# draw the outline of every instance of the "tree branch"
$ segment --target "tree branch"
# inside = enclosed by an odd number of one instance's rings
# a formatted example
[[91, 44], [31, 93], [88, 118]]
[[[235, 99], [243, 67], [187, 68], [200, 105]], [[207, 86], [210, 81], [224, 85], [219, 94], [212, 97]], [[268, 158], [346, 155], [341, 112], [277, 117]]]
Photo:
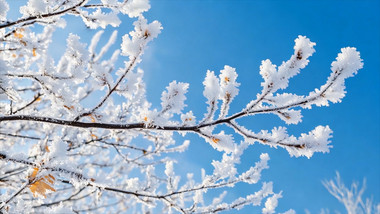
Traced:
[[81, 6], [87, 0], [82, 0], [77, 4], [73, 6], [63, 10], [57, 12], [51, 13], [49, 13], [23, 18], [13, 22], [9, 22], [5, 24], [1, 25], [0, 24], [0, 29], [1, 29], [13, 26], [19, 24], [24, 23], [29, 21], [33, 21], [38, 19], [51, 17], [60, 15], [64, 14], [69, 11]]

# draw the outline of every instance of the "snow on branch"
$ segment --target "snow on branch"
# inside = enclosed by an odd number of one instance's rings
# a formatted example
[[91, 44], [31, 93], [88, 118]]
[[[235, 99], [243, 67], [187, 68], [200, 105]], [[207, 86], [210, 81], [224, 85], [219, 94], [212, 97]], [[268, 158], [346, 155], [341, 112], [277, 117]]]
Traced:
[[358, 182], [353, 182], [350, 188], [347, 188], [343, 182], [338, 172], [336, 172], [336, 176], [335, 180], [329, 180], [323, 181], [323, 184], [330, 194], [336, 198], [340, 202], [344, 205], [348, 214], [369, 214], [373, 213], [376, 214], [380, 213], [380, 203], [376, 204], [373, 204], [373, 200], [368, 198], [364, 201], [363, 194], [366, 188], [366, 183], [365, 178], [361, 188]]
[[[115, 213], [130, 209], [134, 212], [191, 213], [208, 213], [242, 208], [249, 205], [259, 206], [263, 213], [274, 213], [282, 194], [273, 192], [273, 182], [263, 182], [259, 185], [262, 171], [268, 169], [269, 154], [261, 154], [257, 163], [248, 169], [240, 170], [238, 166], [245, 150], [256, 142], [272, 147], [285, 149], [290, 156], [311, 158], [317, 152], [330, 152], [332, 131], [328, 125], [318, 125], [311, 131], [295, 136], [288, 133], [286, 127], [275, 127], [270, 130], [251, 130], [240, 123], [239, 119], [260, 114], [275, 114], [287, 124], [299, 124], [302, 120], [301, 109], [341, 102], [345, 94], [345, 80], [355, 75], [364, 65], [356, 48], [343, 48], [331, 66], [332, 72], [325, 84], [303, 96], [283, 91], [288, 87], [290, 78], [299, 74], [309, 63], [309, 59], [315, 51], [315, 43], [303, 35], [295, 39], [294, 52], [287, 61], [278, 66], [273, 64], [269, 59], [262, 61], [259, 72], [263, 79], [262, 90], [239, 110], [230, 108], [232, 102], [238, 98], [239, 89], [238, 70], [226, 64], [219, 72], [207, 71], [203, 84], [206, 101], [204, 116], [200, 117], [187, 108], [186, 95], [191, 85], [173, 80], [162, 93], [160, 108], [156, 108], [147, 100], [144, 79], [144, 71], [138, 67], [150, 42], [157, 38], [163, 28], [159, 21], [148, 21], [143, 14], [151, 8], [148, 0], [61, 0], [55, 1], [29, 0], [20, 9], [21, 17], [13, 21], [7, 19], [10, 9], [8, 1], [0, 0], [0, 184], [4, 190], [0, 199], [0, 212], [17, 213], [27, 209], [33, 212], [80, 212]], [[180, 162], [178, 153], [185, 152], [190, 144], [190, 140], [179, 140], [177, 134], [194, 134], [203, 139], [199, 142], [220, 152], [220, 160], [211, 161], [211, 170], [194, 170]], [[68, 16], [81, 20], [93, 35], [88, 45], [81, 36], [70, 32], [66, 40], [66, 47], [61, 57], [53, 58], [49, 50], [54, 45], [53, 36], [57, 28], [69, 28], [65, 21]], [[258, 189], [251, 194], [231, 200], [226, 200], [228, 191], [239, 183], [258, 185]], [[130, 31], [120, 35], [121, 30], [114, 30], [107, 38], [105, 31], [120, 26], [123, 14], [133, 20]], [[328, 189], [342, 199], [339, 188], [330, 183]], [[35, 31], [36, 24], [40, 26], [43, 31]], [[214, 188], [221, 191], [219, 195], [213, 193]], [[122, 41], [118, 44], [119, 35]], [[243, 141], [237, 142], [240, 136]]]

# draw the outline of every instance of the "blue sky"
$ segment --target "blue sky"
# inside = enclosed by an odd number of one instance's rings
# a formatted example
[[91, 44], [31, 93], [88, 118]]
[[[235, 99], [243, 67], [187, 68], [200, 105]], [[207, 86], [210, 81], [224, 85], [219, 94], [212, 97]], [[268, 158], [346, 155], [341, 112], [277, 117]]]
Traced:
[[[208, 69], [218, 72], [226, 65], [235, 67], [239, 75], [238, 80], [241, 84], [240, 92], [231, 107], [231, 112], [237, 112], [261, 91], [259, 69], [261, 60], [268, 59], [278, 65], [289, 58], [293, 52], [294, 39], [299, 35], [305, 35], [316, 43], [316, 52], [310, 59], [310, 63], [301, 73], [290, 81], [290, 87], [285, 91], [291, 93], [305, 94], [324, 83], [330, 72], [330, 65], [342, 48], [348, 46], [355, 47], [359, 50], [364, 61], [364, 67], [357, 75], [346, 82], [347, 94], [342, 103], [334, 104], [328, 107], [303, 110], [303, 122], [296, 125], [286, 125], [275, 116], [267, 115], [251, 117], [239, 121], [251, 130], [270, 129], [274, 126], [286, 126], [291, 134], [297, 135], [303, 132], [307, 132], [318, 125], [329, 125], [334, 132], [332, 140], [333, 149], [327, 154], [315, 154], [311, 159], [303, 158], [291, 158], [285, 150], [270, 148], [256, 144], [246, 151], [240, 166], [242, 171], [255, 163], [260, 153], [267, 152], [270, 156], [270, 169], [263, 172], [263, 181], [273, 181], [275, 190], [283, 190], [283, 197], [279, 202], [278, 212], [292, 208], [301, 214], [306, 209], [316, 214], [322, 208], [344, 212], [344, 207], [333, 198], [322, 185], [321, 181], [335, 177], [335, 171], [339, 171], [346, 184], [366, 178], [367, 184], [366, 197], [373, 196], [375, 202], [380, 202], [380, 51], [380, 22], [380, 1], [231, 1], [209, 1], [205, 0], [189, 1], [153, 0], [151, 9], [146, 15], [150, 20], [157, 19], [162, 23], [164, 30], [148, 49], [141, 65], [145, 72], [149, 100], [159, 107], [161, 91], [173, 80], [190, 83], [186, 110], [192, 110], [199, 119], [206, 110], [205, 99], [202, 95], [203, 88], [202, 82]], [[220, 159], [220, 154], [212, 149], [202, 140], [196, 137], [190, 137], [192, 143], [184, 158], [191, 166], [211, 170], [210, 161], [214, 159]], [[241, 185], [229, 194], [244, 195], [252, 193], [256, 187]], [[247, 207], [242, 213], [256, 211], [251, 207]]]
[[[243, 171], [258, 161], [260, 153], [267, 152], [270, 156], [270, 169], [263, 172], [262, 181], [273, 181], [275, 192], [284, 191], [277, 211], [282, 212], [292, 208], [301, 214], [306, 209], [316, 214], [322, 208], [344, 212], [344, 207], [333, 198], [322, 185], [321, 181], [335, 177], [335, 171], [339, 171], [346, 184], [350, 184], [354, 180], [362, 182], [363, 177], [367, 179], [366, 197], [373, 196], [374, 202], [380, 202], [380, 54], [380, 1], [359, 0], [355, 1], [309, 0], [276, 1], [272, 0], [255, 1], [231, 0], [151, 0], [151, 10], [145, 14], [150, 21], [159, 20], [165, 29], [149, 46], [140, 65], [145, 72], [148, 97], [155, 107], [159, 107], [161, 94], [167, 85], [173, 80], [190, 83], [186, 111], [192, 110], [198, 118], [202, 117], [206, 109], [205, 99], [202, 94], [203, 88], [202, 82], [208, 69], [218, 72], [226, 65], [236, 67], [241, 91], [232, 104], [230, 112], [233, 113], [241, 109], [261, 91], [259, 69], [262, 60], [268, 59], [278, 65], [289, 58], [293, 52], [294, 39], [301, 35], [307, 36], [316, 44], [316, 52], [310, 59], [309, 65], [290, 81], [290, 85], [286, 92], [304, 94], [324, 84], [330, 72], [330, 65], [343, 47], [352, 46], [358, 49], [364, 62], [364, 67], [357, 75], [346, 82], [347, 94], [342, 103], [334, 104], [328, 107], [303, 110], [303, 123], [288, 126], [273, 115], [261, 115], [238, 120], [242, 124], [256, 132], [262, 129], [271, 129], [275, 126], [286, 126], [291, 134], [298, 135], [311, 130], [318, 125], [329, 125], [334, 132], [332, 140], [333, 149], [327, 154], [315, 154], [311, 159], [303, 158], [291, 158], [285, 150], [270, 148], [257, 144], [246, 150], [239, 169]], [[211, 161], [220, 159], [222, 154], [214, 150], [203, 140], [193, 135], [188, 135], [184, 138], [192, 140], [189, 150], [183, 155], [179, 156], [181, 165], [175, 165], [176, 169], [183, 172], [195, 170], [196, 175], [202, 167], [211, 172]], [[56, 33], [56, 39], [63, 42], [67, 35], [67, 30], [72, 31], [82, 36], [82, 41], [86, 42], [95, 32], [69, 21], [64, 34]], [[231, 198], [251, 194], [258, 188], [254, 185], [238, 185], [236, 189], [229, 192]], [[119, 37], [130, 31], [131, 18], [123, 18], [123, 24], [119, 29]], [[65, 43], [59, 42], [53, 46], [56, 55], [64, 50]], [[257, 212], [255, 208], [247, 207], [241, 213]], [[78, 20], [76, 17], [68, 20]]]

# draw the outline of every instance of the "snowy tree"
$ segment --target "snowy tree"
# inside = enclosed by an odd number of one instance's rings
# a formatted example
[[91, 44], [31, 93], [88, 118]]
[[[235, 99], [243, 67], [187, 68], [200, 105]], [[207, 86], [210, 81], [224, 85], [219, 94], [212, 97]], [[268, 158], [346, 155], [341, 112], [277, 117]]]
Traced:
[[[240, 110], [230, 109], [230, 105], [240, 91], [236, 69], [227, 65], [218, 73], [208, 70], [203, 84], [206, 103], [204, 117], [197, 119], [192, 112], [186, 109], [186, 94], [190, 84], [175, 81], [171, 82], [161, 96], [161, 108], [152, 108], [152, 104], [146, 99], [143, 70], [137, 67], [149, 43], [157, 37], [163, 29], [159, 21], [146, 20], [144, 14], [150, 7], [148, 0], [103, 0], [99, 1], [85, 0], [30, 0], [19, 9], [22, 16], [14, 21], [8, 19], [10, 7], [6, 0], [0, 0], [0, 181], [1, 189], [0, 212], [66, 212], [83, 213], [87, 212], [110, 213], [130, 212], [145, 213], [159, 212], [164, 213], [208, 213], [241, 208], [247, 205], [262, 206], [262, 213], [274, 213], [282, 193], [274, 193], [272, 181], [259, 183], [262, 170], [268, 168], [269, 154], [262, 154], [257, 159], [257, 163], [245, 172], [238, 172], [237, 167], [244, 150], [256, 143], [286, 150], [290, 156], [311, 158], [315, 152], [329, 153], [332, 130], [327, 126], [318, 126], [314, 129], [297, 137], [288, 133], [286, 127], [275, 127], [271, 130], [252, 131], [238, 123], [239, 119], [260, 114], [275, 114], [288, 125], [301, 123], [301, 110], [340, 102], [346, 93], [344, 83], [347, 78], [354, 76], [363, 65], [359, 52], [353, 47], [342, 48], [336, 59], [331, 65], [331, 73], [325, 84], [305, 95], [281, 92], [288, 87], [289, 80], [308, 65], [310, 56], [315, 52], [315, 43], [303, 35], [295, 39], [294, 54], [278, 67], [269, 60], [263, 60], [260, 69], [262, 91]], [[186, 151], [190, 143], [189, 139], [178, 143], [175, 133], [199, 135], [210, 146], [220, 152], [221, 159], [212, 161], [213, 171], [200, 170], [181, 177], [175, 170], [180, 164], [170, 155]], [[60, 58], [54, 59], [48, 51], [56, 28], [69, 28], [65, 20], [70, 15], [75, 16], [94, 32], [91, 42], [87, 45], [78, 35], [70, 34], [66, 41], [66, 50]], [[117, 27], [122, 24], [118, 16], [129, 16], [133, 21], [133, 30], [123, 36], [120, 48], [111, 48], [119, 36], [115, 30], [109, 38], [102, 37], [104, 31], [95, 29], [110, 27]], [[228, 202], [224, 200], [229, 188], [233, 188], [238, 183], [258, 184], [262, 189]], [[209, 202], [205, 199], [211, 189], [227, 190]], [[244, 140], [236, 143], [236, 136], [241, 136]], [[118, 61], [124, 61], [124, 66], [116, 66]], [[227, 129], [234, 131], [237, 135], [228, 134]], [[100, 47], [96, 46], [102, 41], [107, 41]], [[286, 213], [295, 213], [291, 209]]]
[[376, 204], [373, 203], [373, 199], [367, 198], [364, 201], [363, 194], [366, 188], [366, 181], [364, 180], [361, 188], [357, 182], [353, 182], [350, 189], [345, 186], [340, 177], [340, 175], [337, 171], [335, 180], [324, 181], [323, 184], [329, 192], [332, 195], [340, 202], [344, 205], [348, 214], [380, 214], [380, 203]]

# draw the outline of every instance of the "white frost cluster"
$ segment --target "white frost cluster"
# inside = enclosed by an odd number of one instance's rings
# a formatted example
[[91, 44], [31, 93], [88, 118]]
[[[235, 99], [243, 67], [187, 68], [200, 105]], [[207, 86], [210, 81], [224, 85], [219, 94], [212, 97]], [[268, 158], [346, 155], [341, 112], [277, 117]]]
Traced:
[[219, 75], [220, 81], [220, 93], [219, 98], [223, 101], [220, 112], [219, 118], [224, 118], [228, 113], [230, 104], [239, 91], [238, 86], [241, 84], [236, 82], [237, 76], [238, 76], [236, 72], [235, 73], [235, 68], [233, 68], [229, 66], [225, 66], [223, 70], [221, 70], [221, 74]]
[[83, 22], [90, 28], [93, 29], [100, 27], [104, 29], [109, 25], [114, 26], [112, 27], [117, 27], [121, 24], [121, 20], [118, 17], [118, 13], [114, 11], [108, 13], [104, 13], [101, 9], [98, 9], [90, 14], [88, 11], [81, 11], [82, 15]]
[[173, 161], [168, 161], [165, 166], [165, 171], [164, 171], [166, 176], [168, 177], [172, 177], [174, 176], [173, 165]]
[[281, 192], [277, 194], [275, 194], [267, 199], [265, 203], [265, 207], [262, 209], [262, 213], [265, 214], [271, 214], [275, 213], [275, 209], [278, 205], [278, 199], [281, 198], [282, 198], [282, 196]]
[[1, 74], [0, 83], [0, 87], [1, 85], [0, 92], [0, 100], [4, 100], [8, 99], [16, 101], [19, 97], [17, 93], [16, 93], [10, 88], [9, 87], [9, 82], [7, 77], [6, 79], [6, 74], [7, 74], [9, 70], [9, 65], [8, 67], [7, 62], [1, 59], [0, 60], [0, 76]]
[[144, 92], [144, 90], [143, 90], [145, 86], [143, 80], [144, 71], [142, 69], [138, 68], [136, 72], [129, 72], [126, 77], [127, 79], [127, 81], [125, 85], [121, 86], [121, 91], [123, 91], [122, 95], [126, 97], [127, 99], [132, 100], [138, 98], [137, 94], [140, 92]]
[[162, 92], [161, 101], [162, 111], [164, 112], [175, 113], [180, 114], [186, 105], [185, 104], [186, 97], [185, 95], [187, 92], [189, 85], [188, 83], [185, 83], [173, 81], [166, 87], [167, 91]]
[[88, 62], [89, 58], [89, 53], [86, 47], [86, 44], [84, 44], [80, 42], [80, 38], [78, 35], [70, 34], [68, 38], [67, 39], [67, 48], [63, 57], [58, 64], [58, 73], [76, 76], [79, 81], [83, 80], [88, 74], [86, 74], [85, 69], [87, 65], [85, 62]]
[[[357, 70], [361, 69], [363, 66], [362, 60], [360, 57], [360, 53], [354, 48], [351, 47], [341, 48], [341, 53], [339, 53], [336, 59], [331, 65], [331, 70], [334, 72], [339, 71], [337, 72], [341, 71], [343, 73], [339, 76], [344, 79], [349, 77], [353, 77], [356, 73], [357, 75]], [[329, 80], [331, 80], [332, 77], [330, 76]]]
[[204, 82], [203, 80], [203, 84], [205, 87], [203, 93], [203, 95], [207, 98], [208, 102], [211, 102], [216, 100], [217, 99], [218, 99], [220, 93], [220, 89], [219, 80], [213, 71], [209, 71], [208, 69]]
[[219, 118], [224, 118], [228, 113], [229, 108], [230, 104], [239, 91], [238, 87], [239, 87], [240, 83], [237, 83], [236, 80], [238, 75], [235, 71], [235, 68], [225, 65], [224, 69], [220, 71], [219, 78], [215, 75], [213, 71], [208, 70], [204, 82], [203, 80], [204, 89], [203, 94], [207, 99], [208, 108], [203, 122], [207, 122], [213, 119], [215, 111], [218, 109], [218, 100], [222, 100], [222, 103]]
[[[107, 11], [100, 7], [95, 7], [94, 6], [95, 10], [88, 10], [84, 8], [77, 7], [75, 11], [75, 15], [80, 16], [85, 24], [90, 28], [93, 29], [100, 27], [104, 28], [109, 25], [116, 27], [120, 25], [121, 21], [118, 17], [118, 13], [126, 14], [130, 17], [137, 17], [142, 16], [142, 13], [148, 11], [150, 7], [148, 0], [132, 0], [124, 1], [120, 2], [116, 0], [102, 0], [103, 7], [108, 9]], [[57, 12], [57, 8], [63, 11], [63, 10], [80, 5], [84, 5], [87, 1], [78, 5], [79, 1], [58, 1], [36, 0], [29, 0], [26, 5], [20, 8], [20, 13], [25, 17], [34, 16], [38, 16], [44, 14], [48, 14], [53, 12]], [[6, 7], [4, 6], [4, 10], [6, 13]], [[45, 19], [50, 19], [54, 17], [45, 18]], [[60, 3], [60, 6], [55, 5]]]
[[303, 36], [300, 36], [295, 40], [294, 53], [288, 61], [284, 62], [279, 66], [277, 71], [276, 65], [273, 65], [269, 59], [262, 61], [262, 65], [260, 67], [260, 73], [264, 80], [261, 84], [264, 91], [271, 90], [269, 91], [274, 92], [280, 89], [284, 89], [288, 87], [289, 79], [294, 76], [298, 74], [301, 69], [305, 68], [309, 62], [308, 58], [316, 51], [314, 49], [315, 43], [312, 42], [307, 38]]
[[196, 124], [196, 120], [195, 116], [194, 116], [192, 111], [190, 111], [185, 114], [181, 114], [182, 125], [183, 124], [185, 126], [192, 126]]
[[353, 77], [357, 72], [357, 71], [363, 67], [362, 59], [360, 57], [360, 53], [354, 48], [349, 47], [345, 48], [342, 48], [336, 59], [331, 65], [332, 72], [327, 81], [320, 89], [317, 89], [309, 94], [309, 97], [321, 96], [321, 99], [316, 99], [312, 103], [318, 106], [328, 106], [330, 101], [331, 103], [341, 102], [341, 100], [345, 95], [346, 92], [344, 83], [346, 78]]
[[262, 170], [267, 169], [269, 168], [268, 163], [269, 159], [270, 159], [268, 154], [266, 153], [262, 153], [260, 156], [260, 161], [256, 163], [254, 167], [250, 167], [250, 169], [240, 175], [240, 178], [246, 180], [248, 184], [253, 184], [258, 182], [261, 176], [261, 174]]
[[50, 158], [54, 158], [59, 160], [63, 160], [66, 156], [66, 153], [68, 148], [66, 143], [61, 140], [59, 140], [55, 139], [52, 143], [50, 147], [49, 146], [50, 154]]
[[229, 134], [225, 134], [224, 130], [223, 132], [222, 130], [221, 132], [217, 134], [213, 134], [212, 137], [205, 138], [210, 145], [215, 149], [219, 151], [223, 151], [227, 153], [231, 153], [234, 149], [234, 145], [235, 147], [233, 136]]
[[[168, 180], [167, 187], [168, 192], [173, 192], [177, 190], [179, 184], [180, 178], [180, 176], [175, 176], [174, 170], [173, 167], [173, 161], [168, 161], [165, 166], [165, 172], [164, 170], [166, 177], [167, 175]], [[154, 170], [153, 166], [152, 169], [153, 170]]]
[[140, 16], [139, 15], [139, 19], [132, 24], [135, 26], [135, 30], [129, 33], [129, 35], [127, 34], [122, 37], [123, 41], [121, 45], [122, 55], [129, 56], [132, 61], [133, 57], [138, 55], [138, 53], [142, 51], [142, 46], [157, 37], [160, 32], [161, 32], [162, 28], [161, 23], [157, 21], [153, 21], [152, 23], [148, 24], [146, 19], [144, 17]]
[[332, 130], [327, 126], [318, 126], [307, 134], [301, 134], [301, 136], [297, 138], [293, 135], [289, 136], [287, 132], [285, 127], [274, 128], [271, 133], [266, 131], [262, 131], [256, 136], [263, 139], [265, 143], [275, 147], [283, 147], [289, 152], [290, 156], [300, 157], [301, 156], [305, 156], [309, 159], [316, 152], [321, 152], [325, 153], [330, 151], [329, 150], [333, 146], [329, 145], [331, 141], [329, 139], [331, 138]]
[[45, 0], [29, 0], [27, 4], [27, 5], [21, 7], [20, 9], [20, 13], [24, 15], [24, 17], [31, 16], [35, 16], [46, 13], [48, 9], [48, 2]]
[[9, 9], [9, 7], [8, 3], [4, 0], [0, 0], [0, 21], [6, 20], [6, 16]]
[[239, 91], [238, 86], [239, 88], [240, 83], [237, 83], [236, 80], [238, 75], [237, 74], [235, 71], [236, 69], [226, 65], [223, 70], [219, 71], [221, 72], [219, 76], [220, 82], [220, 99], [227, 99], [224, 97], [226, 97], [228, 93], [228, 97], [229, 96], [231, 100], [237, 95]]
[[59, 213], [64, 214], [62, 213], [67, 214], [73, 214], [76, 212], [73, 212], [72, 208], [66, 207], [62, 204], [64, 203], [61, 203], [57, 206], [53, 206], [50, 208], [46, 208], [44, 211], [44, 212], [54, 214], [61, 214]]
[[[138, 17], [142, 13], [148, 11], [150, 8], [149, 0], [129, 0], [127, 1], [123, 1], [122, 3], [118, 3], [119, 5], [120, 11], [124, 14], [128, 14], [130, 18], [131, 17]], [[102, 0], [102, 2], [106, 2], [113, 1], [115, 0]]]
[[237, 160], [236, 160], [234, 155], [228, 155], [225, 153], [224, 152], [222, 161], [217, 161], [213, 160], [212, 163], [214, 170], [213, 175], [220, 177], [221, 179], [230, 178], [234, 178], [237, 173], [237, 170], [235, 166]]

